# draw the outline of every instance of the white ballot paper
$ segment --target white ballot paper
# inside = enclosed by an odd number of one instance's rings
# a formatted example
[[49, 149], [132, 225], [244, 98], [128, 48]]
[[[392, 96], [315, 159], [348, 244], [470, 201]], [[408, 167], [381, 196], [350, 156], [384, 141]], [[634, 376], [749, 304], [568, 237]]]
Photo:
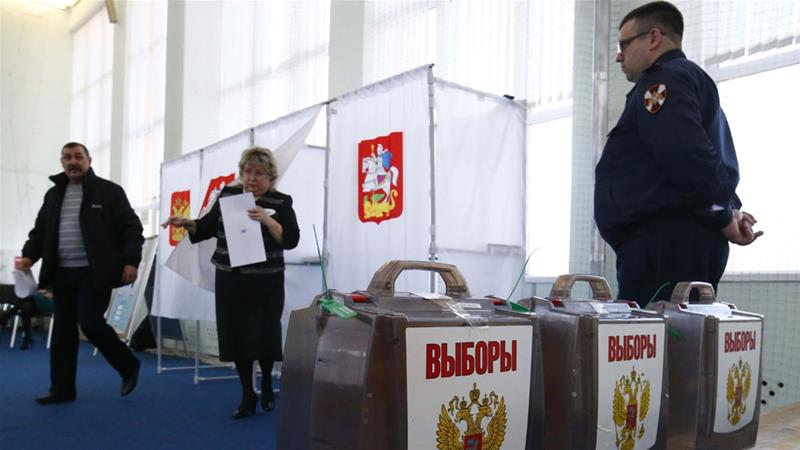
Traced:
[[246, 210], [256, 207], [254, 196], [250, 191], [242, 194], [222, 197], [219, 200], [225, 230], [225, 234], [231, 265], [233, 267], [266, 261], [266, 256], [260, 222], [250, 219]]

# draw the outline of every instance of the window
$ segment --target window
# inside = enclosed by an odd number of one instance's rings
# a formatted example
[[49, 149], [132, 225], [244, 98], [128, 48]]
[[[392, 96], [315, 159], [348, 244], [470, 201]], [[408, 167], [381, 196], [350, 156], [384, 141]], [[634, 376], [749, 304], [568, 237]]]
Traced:
[[328, 92], [328, 57], [330, 2], [222, 2], [222, 39], [220, 132], [222, 136], [229, 136], [256, 125], [325, 100]]
[[166, 36], [167, 4], [163, 2], [129, 2], [126, 9], [126, 69], [124, 103], [122, 165], [122, 183], [133, 207], [142, 213], [143, 218], [151, 227], [147, 232], [154, 233], [155, 217], [150, 217], [157, 212], [156, 200], [158, 195], [160, 166], [164, 153], [164, 128], [166, 57]]
[[566, 110], [561, 117], [529, 125], [528, 130], [526, 243], [528, 248], [527, 253], [533, 252], [527, 267], [528, 277], [541, 278], [555, 277], [569, 272], [570, 240], [572, 149], [572, 119], [571, 110]]
[[792, 203], [792, 199], [800, 190], [800, 180], [797, 176], [797, 169], [800, 165], [800, 155], [797, 151], [795, 130], [797, 126], [796, 104], [800, 97], [791, 88], [800, 77], [800, 60], [797, 64], [730, 80], [719, 83], [721, 101], [732, 131], [739, 161], [741, 180], [737, 191], [743, 203], [743, 209], [754, 214], [759, 222], [756, 227], [766, 232], [754, 245], [746, 247], [732, 246], [726, 274], [746, 273], [800, 273], [800, 242], [796, 237], [796, 225], [800, 220], [800, 210]]
[[87, 23], [74, 32], [73, 41], [72, 94], [70, 122], [70, 139], [84, 144], [89, 149], [92, 160], [92, 167], [99, 176], [108, 177], [110, 169], [111, 106], [114, 28], [108, 21], [105, 9], [100, 9]]

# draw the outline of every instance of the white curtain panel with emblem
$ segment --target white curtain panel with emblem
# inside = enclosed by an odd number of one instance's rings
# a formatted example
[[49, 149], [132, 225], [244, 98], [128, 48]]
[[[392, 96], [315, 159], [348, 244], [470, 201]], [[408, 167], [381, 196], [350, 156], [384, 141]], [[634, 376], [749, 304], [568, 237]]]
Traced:
[[[216, 246], [216, 239], [210, 239], [194, 245], [185, 240], [175, 246], [170, 245], [167, 229], [159, 237], [159, 264], [157, 270], [157, 284], [153, 315], [178, 319], [215, 321], [214, 294], [214, 269], [209, 260]], [[201, 150], [186, 155], [162, 165], [161, 218], [170, 216], [172, 192], [188, 189], [184, 185], [193, 184], [191, 192], [191, 218], [201, 216], [201, 208], [212, 180], [232, 174], [238, 179], [238, 164], [242, 151], [250, 147], [251, 131], [246, 130]], [[298, 177], [292, 175], [294, 161], [305, 161], [309, 158], [297, 158], [320, 109], [319, 105], [259, 126], [255, 131], [256, 143], [274, 149], [280, 172], [286, 175], [280, 180], [279, 187]], [[302, 298], [310, 302], [311, 294], [307, 285], [295, 281], [301, 275], [289, 274], [287, 273], [286, 298]], [[316, 160], [317, 177], [322, 178], [324, 164]], [[318, 191], [316, 195], [322, 198], [322, 182], [309, 185]], [[208, 206], [212, 204], [220, 189], [216, 189], [210, 196]], [[322, 215], [322, 202], [309, 207], [321, 209], [318, 215]], [[312, 291], [319, 293], [321, 282], [314, 285]], [[286, 254], [287, 261], [292, 259], [291, 251]], [[310, 239], [308, 232], [304, 239]]]
[[[341, 97], [329, 105], [329, 130], [328, 183], [325, 245], [328, 256], [327, 266], [329, 287], [345, 291], [365, 289], [375, 271], [385, 262], [394, 259], [427, 260], [430, 240], [430, 151], [428, 67], [422, 67], [366, 87]], [[378, 139], [394, 132], [402, 133], [402, 214], [379, 223], [372, 221], [363, 222], [359, 217], [359, 205], [365, 193], [359, 180], [363, 159], [358, 156], [359, 142]], [[429, 276], [421, 271], [400, 275], [396, 287], [397, 291], [430, 292]], [[392, 166], [399, 155], [393, 155]]]
[[435, 140], [435, 199], [436, 239], [439, 261], [456, 265], [462, 271], [474, 296], [493, 294], [504, 298], [508, 296], [521, 271], [524, 260], [525, 174], [524, 170], [525, 128], [525, 107], [507, 98], [475, 91], [437, 78], [435, 92], [435, 101], [437, 122]]
[[297, 247], [284, 253], [286, 268], [284, 276], [285, 304], [281, 321], [285, 330], [292, 310], [308, 306], [316, 294], [322, 291], [322, 279], [320, 267], [315, 264], [307, 264], [318, 260], [312, 227], [316, 227], [321, 239], [324, 217], [324, 181], [325, 153], [324, 148], [310, 147], [303, 144], [320, 116], [321, 105], [316, 105], [259, 126], [254, 129], [254, 143], [274, 150], [279, 169], [278, 190], [292, 197], [294, 209], [300, 230], [300, 240]]
[[[191, 283], [165, 265], [176, 246], [170, 244], [170, 228], [160, 230], [158, 241], [157, 263], [152, 315], [162, 317], [198, 320], [214, 316], [213, 294]], [[161, 167], [160, 206], [160, 217], [166, 218], [173, 214], [171, 202], [174, 193], [178, 192], [189, 191], [190, 217], [198, 216], [205, 189], [200, 182], [201, 160], [201, 152], [195, 152], [164, 163]], [[199, 249], [195, 246], [190, 246], [189, 251], [196, 254]], [[196, 261], [200, 256], [194, 256]]]

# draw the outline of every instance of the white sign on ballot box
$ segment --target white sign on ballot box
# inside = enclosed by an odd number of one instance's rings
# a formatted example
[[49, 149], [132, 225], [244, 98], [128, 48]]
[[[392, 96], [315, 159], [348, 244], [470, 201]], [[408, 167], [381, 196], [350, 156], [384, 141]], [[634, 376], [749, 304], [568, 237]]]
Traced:
[[735, 431], [752, 422], [754, 413], [759, 380], [762, 331], [762, 323], [759, 319], [750, 321], [720, 322], [718, 332], [717, 354], [718, 358], [716, 384], [716, 399], [713, 430], [716, 433], [726, 433]]
[[[408, 448], [482, 448], [486, 449], [507, 448], [512, 449], [525, 448], [528, 417], [531, 371], [532, 331], [531, 326], [495, 326], [491, 327], [423, 327], [406, 329], [408, 440]], [[437, 441], [445, 447], [437, 446]]]
[[597, 449], [649, 449], [655, 444], [658, 432], [663, 380], [665, 333], [664, 323], [632, 324], [617, 324], [598, 325], [598, 360]]

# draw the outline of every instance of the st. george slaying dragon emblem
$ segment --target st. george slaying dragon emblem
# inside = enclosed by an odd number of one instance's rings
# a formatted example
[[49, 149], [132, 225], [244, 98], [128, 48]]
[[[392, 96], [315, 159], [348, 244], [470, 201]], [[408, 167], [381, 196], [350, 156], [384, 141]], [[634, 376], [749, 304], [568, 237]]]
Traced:
[[473, 382], [473, 388], [469, 393], [469, 399], [455, 395], [447, 404], [447, 408], [442, 404], [436, 433], [437, 449], [442, 450], [499, 450], [505, 438], [507, 419], [504, 397], [500, 397], [493, 391], [481, 398], [481, 392]]
[[359, 171], [358, 208], [359, 219], [363, 222], [377, 222], [397, 218], [403, 213], [403, 132], [393, 132], [388, 135], [361, 141], [358, 148]]
[[644, 380], [644, 373], [637, 373], [634, 367], [628, 376], [623, 375], [616, 384], [613, 399], [613, 420], [615, 425], [616, 439], [616, 445], [619, 450], [633, 450], [638, 440], [642, 439], [645, 433], [644, 420], [648, 413], [650, 402], [650, 381]]
[[737, 425], [747, 410], [746, 400], [750, 392], [752, 376], [752, 372], [749, 363], [743, 362], [740, 357], [739, 362], [733, 364], [729, 370], [727, 380], [726, 398], [728, 405], [728, 412], [727, 419], [731, 425]]

